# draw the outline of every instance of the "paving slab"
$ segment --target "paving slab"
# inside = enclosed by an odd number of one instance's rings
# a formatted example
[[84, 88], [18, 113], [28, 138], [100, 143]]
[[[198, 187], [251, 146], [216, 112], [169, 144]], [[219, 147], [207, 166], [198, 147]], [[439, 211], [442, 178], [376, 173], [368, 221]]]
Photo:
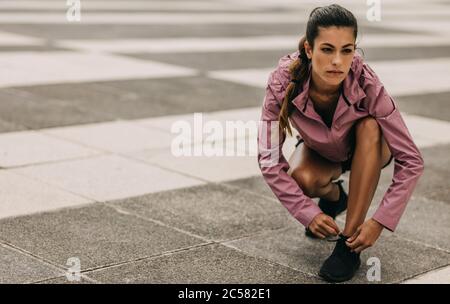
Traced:
[[63, 273], [54, 267], [18, 251], [0, 244], [0, 284], [17, 284], [30, 283], [37, 280], [42, 280], [54, 277]]
[[[226, 181], [260, 174], [260, 170], [254, 156], [249, 156], [251, 147], [242, 151], [243, 155], [221, 156], [214, 155], [216, 150], [213, 150], [214, 154], [210, 156], [202, 152], [199, 156], [195, 156], [195, 146], [189, 146], [188, 155], [176, 155], [169, 149], [156, 149], [125, 153], [127, 156], [144, 161], [150, 164], [154, 164], [166, 169], [197, 178], [205, 181], [216, 182]], [[237, 154], [239, 150], [229, 150], [233, 153]], [[244, 144], [241, 147], [249, 147]], [[184, 149], [179, 152], [185, 152]]]
[[291, 220], [286, 211], [279, 205], [275, 201], [237, 189], [213, 184], [162, 192], [143, 196], [114, 201], [109, 203], [134, 214], [147, 218], [158, 220], [168, 225], [182, 229], [211, 240], [223, 240], [234, 238], [264, 230], [282, 228]]
[[317, 279], [286, 267], [247, 255], [219, 244], [203, 246], [165, 256], [149, 259], [112, 268], [103, 269], [87, 273], [90, 277], [105, 283], [147, 283], [170, 284], [242, 284], [311, 283], [320, 283]]
[[130, 151], [134, 151], [157, 148], [170, 147], [172, 139], [171, 134], [155, 129], [144, 128], [138, 124], [127, 121], [116, 121], [112, 122], [90, 124], [75, 126], [47, 129], [40, 131], [46, 134], [77, 143], [103, 151], [119, 153]]
[[295, 41], [291, 47], [293, 48], [277, 50], [262, 50], [257, 52], [253, 51], [223, 52], [199, 53], [183, 53], [182, 55], [175, 53], [170, 53], [166, 54], [162, 53], [158, 54], [141, 53], [135, 54], [128, 54], [124, 53], [124, 55], [145, 60], [154, 60], [198, 69], [202, 71], [235, 69], [250, 68], [266, 68], [271, 66], [275, 67], [278, 63], [278, 59], [285, 55], [295, 51]]
[[115, 155], [103, 155], [84, 159], [74, 160], [58, 163], [52, 163], [25, 167], [14, 169], [12, 171], [50, 184], [91, 199], [101, 201], [131, 197], [139, 195], [183, 187], [187, 187], [202, 184], [202, 181], [162, 169], [161, 168]]
[[262, 176], [255, 176], [253, 177], [245, 178], [226, 182], [226, 184], [230, 184], [230, 185], [239, 187], [243, 189], [246, 189], [255, 193], [260, 193], [258, 194], [263, 195], [273, 199], [277, 200], [276, 196], [275, 195], [272, 191], [269, 186], [263, 178]]
[[0, 97], [2, 101], [0, 104], [0, 119], [15, 125], [24, 126], [29, 129], [38, 129], [51, 127], [55, 127], [94, 122], [112, 120], [115, 118], [109, 114], [102, 113], [80, 108], [73, 104], [50, 98], [41, 98], [26, 92], [20, 92], [10, 89], [0, 89]]
[[[438, 92], [430, 94], [420, 94], [416, 95], [402, 96], [395, 98], [396, 103], [398, 104], [401, 109], [405, 109], [406, 112], [410, 114], [414, 114], [418, 115], [446, 121], [449, 121], [450, 117], [450, 111], [447, 106], [450, 96], [450, 92]], [[423, 105], [426, 104], [426, 107]]]
[[[129, 57], [125, 57], [104, 53], [82, 52], [70, 52], [66, 51], [54, 52], [31, 52], [0, 52], [0, 64], [4, 65], [8, 64], [8, 78], [1, 74], [0, 83], [0, 87], [7, 87], [41, 85], [60, 83], [78, 83], [82, 82], [115, 80], [155, 78], [176, 77], [195, 75], [195, 70], [156, 62], [137, 60]], [[42, 71], [51, 66], [51, 72], [42, 73]]]
[[399, 60], [416, 59], [420, 59], [425, 57], [430, 58], [436, 58], [447, 57], [450, 50], [450, 46], [440, 45], [435, 45], [431, 46], [419, 46], [409, 47], [407, 52], [404, 47], [394, 47], [390, 46], [389, 48], [383, 47], [362, 47], [365, 60], [369, 61], [388, 60]]
[[[310, 239], [305, 236], [303, 227], [299, 224], [292, 228], [270, 231], [238, 240], [226, 242], [226, 244], [252, 255], [265, 258], [309, 274], [317, 274], [323, 262], [331, 253], [336, 243], [323, 240]], [[373, 264], [366, 264], [370, 257], [375, 257], [379, 259], [381, 267], [381, 280], [377, 283], [392, 283], [429, 270], [449, 264], [450, 254], [445, 252], [420, 245], [386, 233], [383, 233], [376, 245], [364, 251], [361, 256], [362, 262], [361, 267], [356, 275], [349, 283], [375, 283], [367, 280], [366, 273]]]
[[259, 89], [239, 84], [219, 81], [202, 76], [187, 76], [162, 79], [134, 79], [130, 80], [94, 82], [89, 84], [65, 84], [45, 85], [29, 87], [15, 87], [16, 90], [36, 96], [42, 99], [52, 99], [63, 100], [87, 112], [98, 113], [109, 118], [104, 118], [105, 121], [114, 119], [134, 119], [200, 112], [206, 112], [240, 108], [244, 107], [259, 106], [265, 93]]
[[86, 278], [82, 276], [78, 279], [73, 280], [69, 280], [64, 274], [64, 276], [60, 276], [55, 278], [33, 282], [35, 284], [58, 284], [56, 285], [65, 284], [75, 285], [84, 284], [99, 284], [98, 282], [92, 279], [86, 279]]
[[[433, 170], [431, 168], [425, 169], [425, 172], [416, 189], [410, 199], [395, 232], [395, 235], [418, 242], [425, 246], [431, 246], [450, 253], [450, 206], [446, 197], [446, 200], [433, 199], [433, 193], [443, 187], [442, 180], [430, 178], [427, 178], [427, 171]], [[382, 199], [390, 184], [390, 180], [393, 174], [388, 172], [394, 169], [390, 166], [389, 170], [382, 173], [382, 178], [373, 199], [366, 218], [371, 217], [377, 209]], [[343, 225], [345, 221], [345, 213], [338, 217]], [[436, 197], [442, 197], [442, 192]]]
[[441, 268], [424, 274], [411, 279], [407, 280], [401, 283], [408, 284], [450, 284], [450, 266], [446, 266], [446, 267]]
[[[422, 243], [424, 246], [429, 245], [450, 252], [450, 225], [450, 208], [448, 202], [430, 199], [422, 196], [422, 192], [418, 192], [418, 195], [413, 195], [409, 202], [397, 228], [395, 234], [401, 237], [416, 241]], [[252, 177], [254, 178], [243, 179], [229, 182], [229, 184], [246, 189], [255, 193], [259, 193], [275, 200], [277, 199], [263, 179], [260, 177]], [[378, 186], [368, 212], [366, 218], [370, 218], [377, 209], [390, 183], [390, 176], [392, 176], [393, 164], [383, 170], [384, 182]], [[345, 221], [346, 215], [345, 212], [338, 217], [338, 225], [343, 229]], [[343, 185], [346, 192], [348, 193], [348, 173], [342, 176], [346, 178]], [[316, 202], [319, 200], [314, 198]]]
[[[447, 252], [450, 253], [450, 207], [448, 203], [420, 197], [413, 197], [408, 203], [407, 207], [395, 232], [395, 234], [408, 239], [416, 241], [424, 245], [429, 245]], [[370, 216], [375, 209], [372, 207], [368, 214]]]
[[[130, 38], [153, 38], [184, 37], [244, 37], [252, 35], [296, 35], [305, 32], [306, 24], [301, 22], [297, 22], [294, 24], [245, 24], [245, 27], [240, 24], [209, 24], [206, 26], [203, 24], [192, 24], [188, 26], [182, 26], [175, 24], [151, 24], [147, 25], [111, 24], [106, 25], [102, 24], [95, 25], [83, 24], [75, 27], [69, 24], [59, 24], [55, 26], [51, 24], [2, 24], [2, 31], [38, 37], [52, 40], [65, 39], [93, 39]], [[411, 33], [411, 31], [403, 30], [394, 30], [387, 28], [361, 26], [361, 31], [368, 33], [379, 33], [392, 34]]]
[[[450, 145], [446, 144], [424, 148], [420, 148], [420, 150], [424, 160], [424, 173], [420, 178], [412, 195], [416, 196], [425, 197], [429, 199], [450, 203], [450, 194], [447, 180], [450, 178], [450, 154], [448, 153]], [[390, 184], [393, 176], [394, 162], [389, 167], [384, 169], [382, 172], [379, 183], [379, 187], [387, 190], [387, 188]]]
[[0, 170], [0, 195], [2, 202], [0, 205], [0, 218], [11, 217], [59, 209], [62, 208], [87, 204], [93, 201], [85, 198], [49, 185], [31, 178], [14, 173], [7, 170]]
[[27, 130], [27, 127], [24, 126], [16, 123], [7, 121], [0, 119], [0, 133], [12, 132], [19, 131]]
[[27, 131], [23, 132], [12, 132], [0, 135], [0, 166], [4, 168], [9, 167], [21, 166], [45, 162], [60, 161], [67, 159], [80, 158], [101, 154], [101, 152], [96, 150], [87, 148], [64, 140], [59, 139], [34, 131]]
[[65, 209], [51, 213], [43, 213], [38, 215], [4, 219], [0, 221], [1, 238], [8, 243], [65, 267], [68, 259], [77, 256], [80, 260], [81, 271], [112, 264], [121, 263], [203, 243], [202, 240], [164, 226], [123, 213], [100, 203], [79, 208]]

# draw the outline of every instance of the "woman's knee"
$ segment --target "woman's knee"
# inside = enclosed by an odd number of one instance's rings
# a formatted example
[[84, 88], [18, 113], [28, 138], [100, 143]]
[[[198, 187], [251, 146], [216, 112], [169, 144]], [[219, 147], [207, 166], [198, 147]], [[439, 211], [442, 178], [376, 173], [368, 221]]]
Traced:
[[325, 183], [318, 178], [317, 173], [311, 171], [303, 168], [304, 169], [300, 168], [300, 167], [293, 171], [292, 176], [302, 190], [307, 196], [312, 197], [317, 197], [319, 189], [323, 187], [327, 183]]
[[359, 120], [356, 124], [356, 132], [357, 142], [371, 144], [377, 144], [381, 143], [381, 130], [379, 125], [375, 118], [370, 116]]

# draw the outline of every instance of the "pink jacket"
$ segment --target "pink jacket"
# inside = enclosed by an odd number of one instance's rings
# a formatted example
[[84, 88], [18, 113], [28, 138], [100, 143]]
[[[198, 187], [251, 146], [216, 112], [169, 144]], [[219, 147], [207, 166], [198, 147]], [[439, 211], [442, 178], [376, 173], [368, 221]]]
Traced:
[[[350, 130], [355, 121], [364, 117], [371, 116], [376, 119], [394, 158], [394, 176], [390, 185], [373, 217], [377, 221], [390, 230], [394, 231], [406, 207], [408, 201], [424, 168], [423, 159], [407, 128], [396, 104], [372, 69], [365, 63], [360, 55], [356, 53], [353, 60], [349, 73], [343, 83], [343, 91], [338, 102], [330, 129], [315, 111], [308, 92], [311, 75], [311, 64], [309, 68], [309, 76], [298, 96], [292, 101], [295, 105], [295, 109], [290, 118], [293, 126], [299, 133], [306, 145], [331, 161], [340, 162], [348, 159], [350, 151]], [[280, 58], [278, 66], [269, 76], [258, 131], [258, 163], [265, 180], [280, 201], [297, 220], [307, 227], [321, 210], [313, 200], [305, 195], [300, 187], [288, 173], [289, 165], [281, 150], [286, 135], [280, 137], [278, 131], [278, 116], [290, 78], [288, 68], [291, 62], [298, 58], [298, 51]]]

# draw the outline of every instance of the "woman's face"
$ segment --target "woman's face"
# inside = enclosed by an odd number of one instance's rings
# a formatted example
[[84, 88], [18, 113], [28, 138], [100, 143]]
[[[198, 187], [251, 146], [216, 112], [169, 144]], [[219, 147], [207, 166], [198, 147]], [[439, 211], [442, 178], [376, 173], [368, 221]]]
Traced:
[[319, 33], [314, 42], [314, 49], [311, 48], [307, 41], [305, 43], [306, 54], [312, 61], [312, 68], [313, 78], [318, 86], [330, 87], [334, 87], [340, 84], [346, 77], [350, 69], [355, 50], [355, 40], [352, 27], [339, 27], [333, 26], [328, 28], [319, 27]]

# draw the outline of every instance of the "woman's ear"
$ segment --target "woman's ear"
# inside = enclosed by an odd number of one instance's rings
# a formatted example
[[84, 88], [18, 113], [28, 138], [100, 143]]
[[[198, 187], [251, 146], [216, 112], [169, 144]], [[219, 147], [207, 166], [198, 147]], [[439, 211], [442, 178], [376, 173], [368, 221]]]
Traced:
[[304, 44], [305, 51], [308, 58], [309, 59], [311, 60], [312, 56], [312, 49], [309, 43], [307, 42], [309, 41], [305, 41]]

